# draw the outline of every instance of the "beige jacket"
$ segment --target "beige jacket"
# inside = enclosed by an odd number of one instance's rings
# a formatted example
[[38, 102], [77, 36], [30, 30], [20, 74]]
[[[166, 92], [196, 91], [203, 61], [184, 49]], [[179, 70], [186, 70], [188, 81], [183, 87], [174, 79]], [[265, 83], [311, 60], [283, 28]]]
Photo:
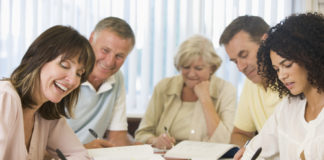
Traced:
[[[182, 103], [181, 98], [181, 94], [184, 82], [181, 75], [164, 79], [157, 84], [148, 106], [145, 114], [135, 134], [135, 139], [145, 144], [149, 138], [153, 136], [157, 136], [165, 132], [164, 127], [170, 128], [174, 119], [177, 115]], [[236, 89], [229, 82], [212, 75], [210, 83], [210, 94], [214, 103], [214, 106], [221, 120], [218, 126], [211, 137], [208, 137], [207, 132], [207, 128], [201, 105], [199, 101], [196, 102], [195, 110], [192, 119], [188, 119], [191, 123], [191, 128], [195, 130], [195, 134], [193, 136], [189, 136], [189, 140], [206, 141], [212, 142], [229, 143], [230, 139], [230, 135], [233, 128], [233, 123], [236, 105]]]

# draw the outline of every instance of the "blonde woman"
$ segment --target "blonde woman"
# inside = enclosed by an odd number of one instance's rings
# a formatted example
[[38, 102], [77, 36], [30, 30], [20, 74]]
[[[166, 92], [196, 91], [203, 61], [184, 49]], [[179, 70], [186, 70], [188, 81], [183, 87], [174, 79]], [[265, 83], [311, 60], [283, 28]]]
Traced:
[[221, 59], [216, 53], [212, 43], [209, 39], [199, 35], [195, 35], [182, 43], [175, 57], [175, 66], [182, 74], [173, 77], [164, 79], [157, 84], [144, 116], [136, 133], [135, 139], [143, 143], [151, 144], [155, 147], [163, 149], [169, 148], [176, 143], [185, 140], [192, 140], [213, 142], [228, 143], [230, 139], [230, 134], [233, 127], [233, 120], [236, 102], [236, 89], [228, 82], [215, 76], [214, 74], [221, 64]]

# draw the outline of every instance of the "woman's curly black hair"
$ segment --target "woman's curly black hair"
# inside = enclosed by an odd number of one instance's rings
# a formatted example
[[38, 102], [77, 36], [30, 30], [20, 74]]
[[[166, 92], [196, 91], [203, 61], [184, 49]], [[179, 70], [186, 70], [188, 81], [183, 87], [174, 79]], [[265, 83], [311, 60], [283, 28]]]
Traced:
[[[304, 14], [292, 15], [273, 27], [268, 32], [268, 37], [261, 45], [257, 54], [258, 64], [258, 72], [265, 80], [267, 87], [275, 91], [279, 92], [279, 96], [288, 95], [293, 96], [279, 79], [276, 71], [273, 69], [270, 57], [270, 50], [274, 51], [280, 56], [288, 60], [290, 60], [305, 68], [308, 74], [308, 80], [312, 86], [316, 87], [319, 92], [324, 91], [324, 18], [322, 14], [318, 13], [306, 13]], [[299, 96], [303, 97], [303, 94], [300, 94]]]

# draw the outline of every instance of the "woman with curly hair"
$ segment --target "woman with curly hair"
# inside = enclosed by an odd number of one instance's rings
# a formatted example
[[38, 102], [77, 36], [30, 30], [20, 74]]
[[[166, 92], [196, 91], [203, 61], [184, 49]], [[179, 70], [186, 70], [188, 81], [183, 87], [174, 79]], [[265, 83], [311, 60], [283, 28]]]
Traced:
[[323, 15], [315, 13], [308, 13], [306, 14], [292, 15], [268, 31], [268, 37], [261, 46], [258, 53], [258, 61], [259, 73], [266, 81], [268, 87], [278, 92], [280, 96], [288, 95], [277, 107], [274, 113], [257, 136], [253, 138], [247, 147], [242, 159], [250, 159], [257, 150], [261, 147], [262, 151], [259, 157], [265, 159], [272, 158], [289, 159], [324, 159], [324, 111], [322, 111], [324, 107], [324, 21]]

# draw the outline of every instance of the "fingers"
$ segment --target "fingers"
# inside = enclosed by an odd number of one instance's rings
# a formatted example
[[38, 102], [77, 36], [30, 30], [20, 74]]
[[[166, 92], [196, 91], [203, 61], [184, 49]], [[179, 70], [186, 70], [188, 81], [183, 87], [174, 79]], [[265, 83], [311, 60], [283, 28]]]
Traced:
[[156, 137], [153, 143], [153, 146], [161, 149], [168, 149], [172, 148], [173, 144], [174, 146], [175, 140], [174, 138], [169, 136], [166, 134], [162, 134], [158, 137]]
[[233, 160], [240, 160], [242, 157], [244, 153], [245, 149], [243, 146], [238, 152], [234, 155]]

